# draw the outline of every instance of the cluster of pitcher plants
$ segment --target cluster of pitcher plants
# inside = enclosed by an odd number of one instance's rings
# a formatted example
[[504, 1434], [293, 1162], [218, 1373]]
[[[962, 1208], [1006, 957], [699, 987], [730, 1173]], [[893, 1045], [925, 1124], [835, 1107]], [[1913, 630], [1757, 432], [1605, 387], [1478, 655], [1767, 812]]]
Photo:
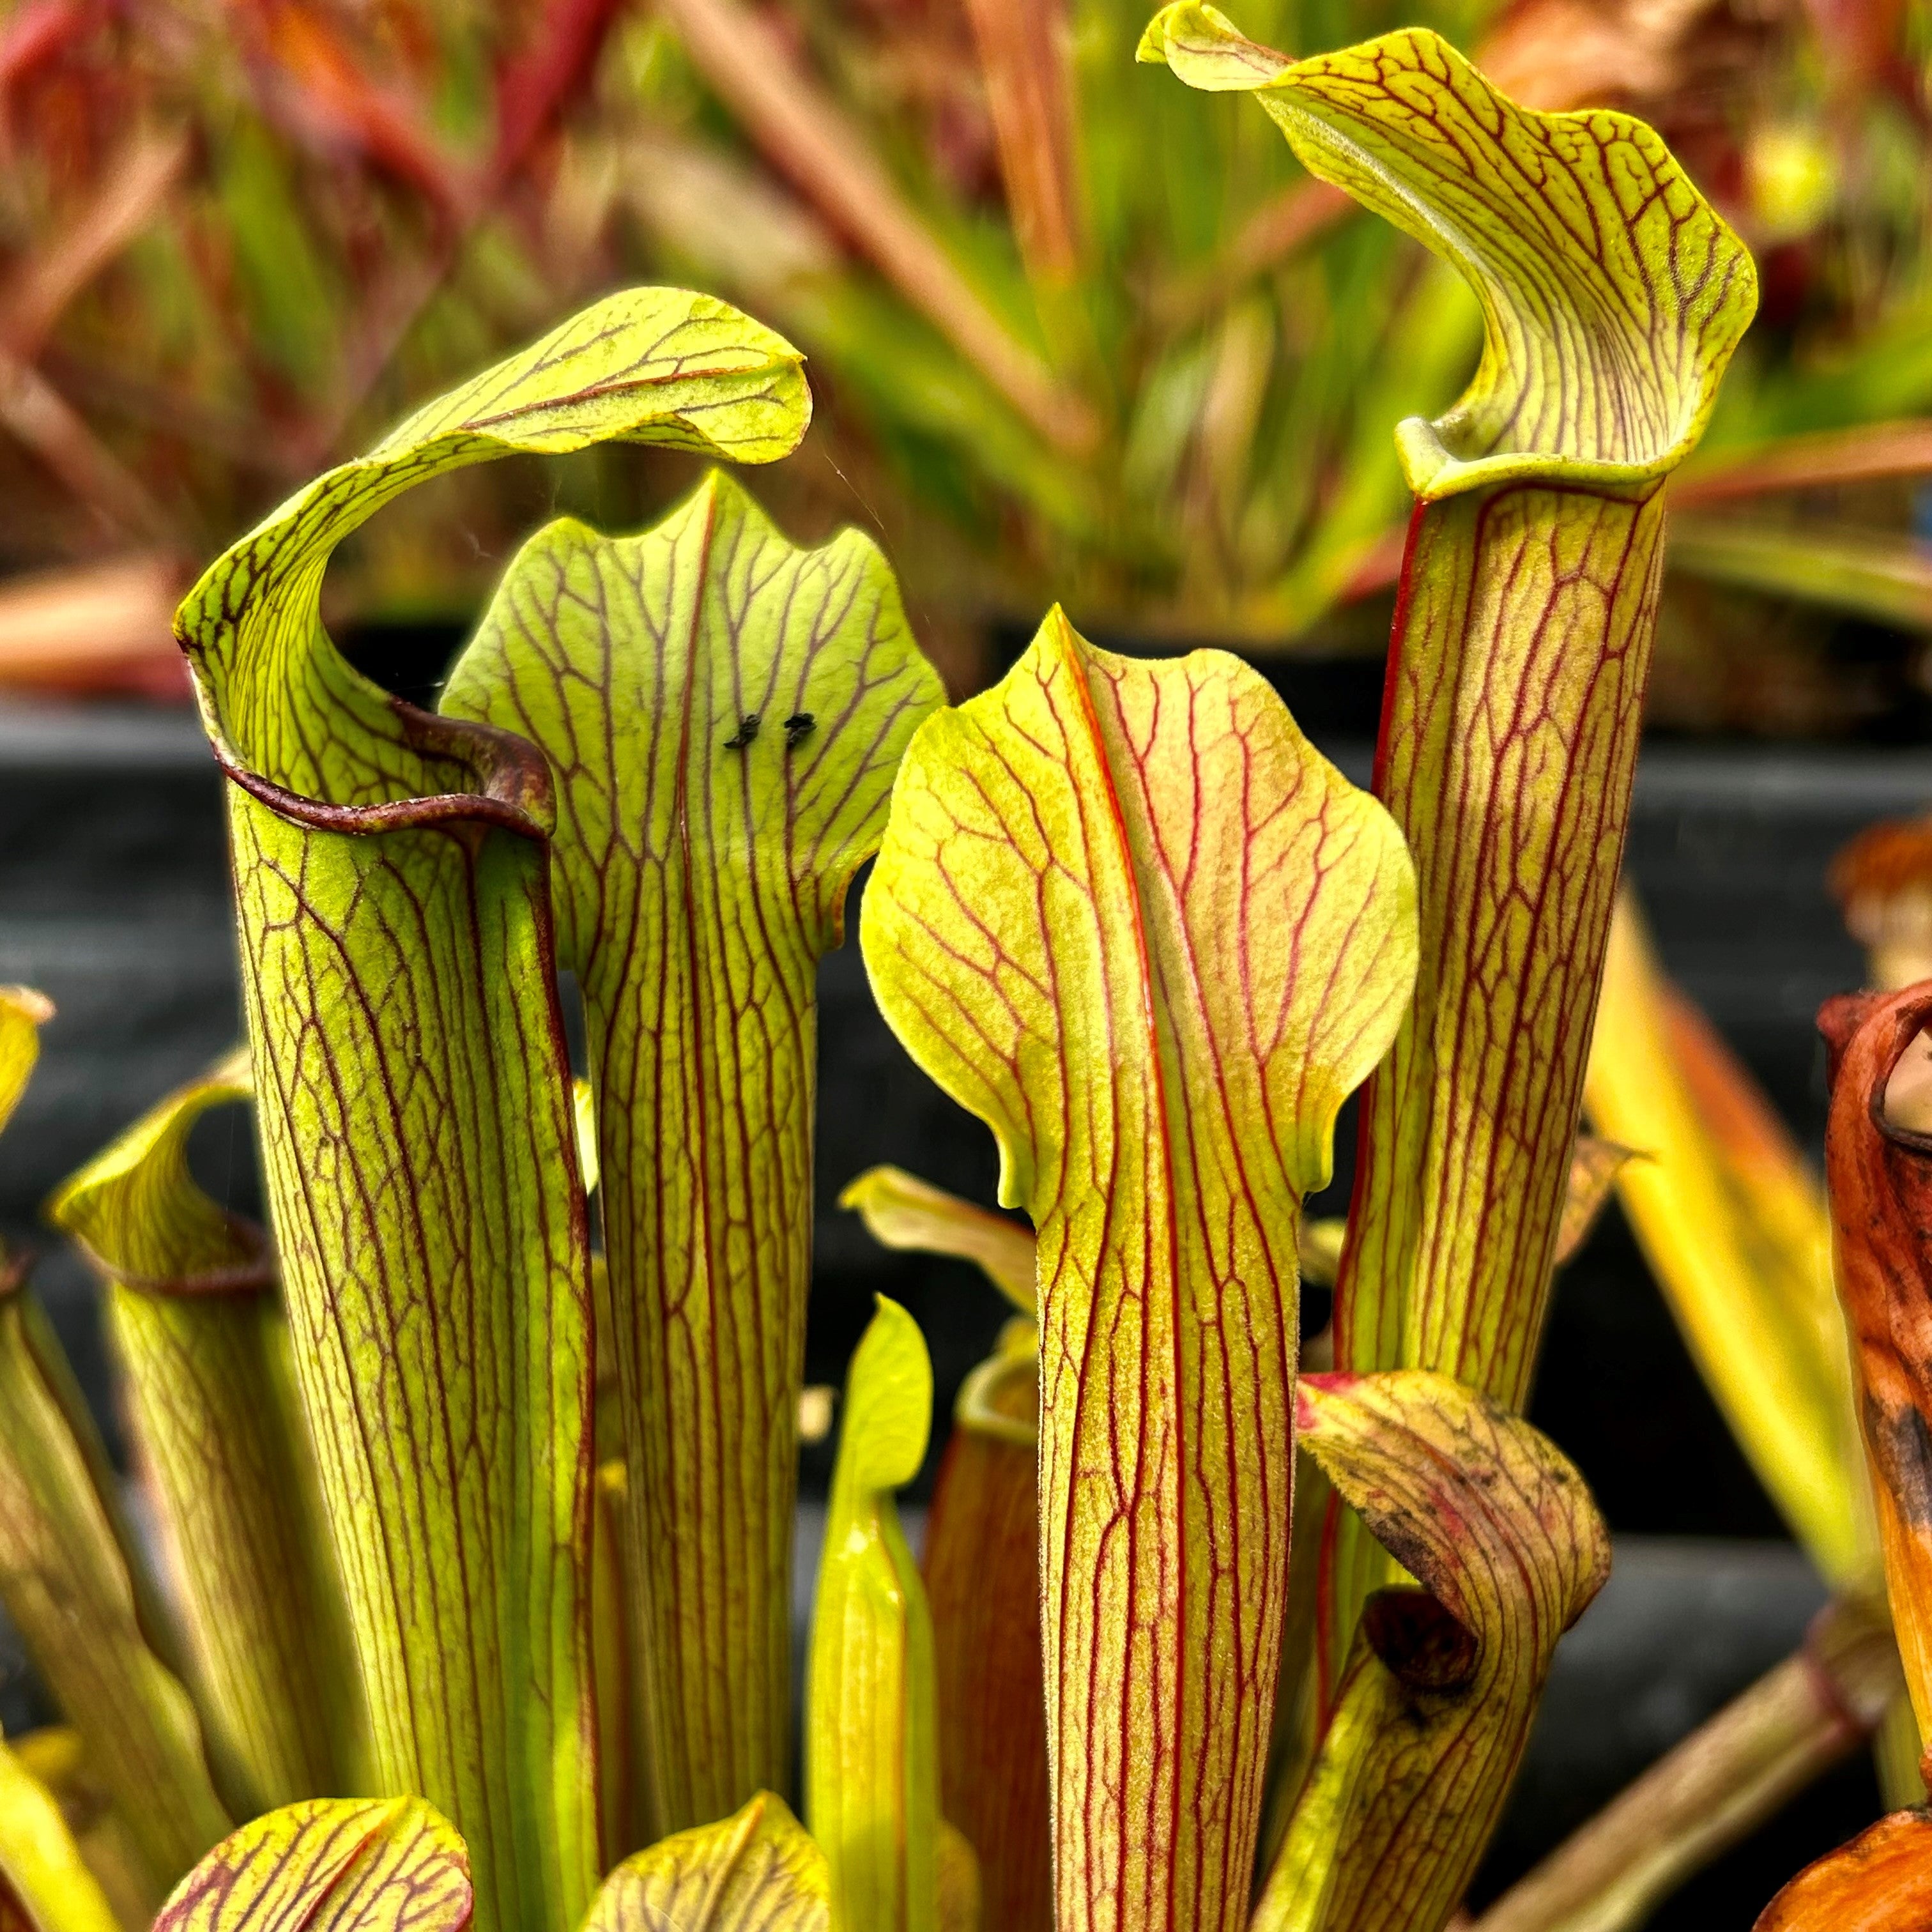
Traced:
[[[1881, 1574], [1920, 1723], [1932, 1720], [1932, 1342], [1923, 1250], [1931, 1140], [1889, 1119], [1892, 1070], [1932, 1010], [1924, 988], [1837, 1010], [1832, 1174], [1861, 1402], [1822, 1261], [1822, 1209], [1796, 1156], [1657, 976], [1634, 912], [1616, 902], [1664, 542], [1665, 490], [1751, 316], [1747, 252], [1640, 123], [1517, 108], [1432, 34], [1291, 62], [1192, 0], [1167, 8], [1144, 41], [1190, 86], [1253, 93], [1306, 166], [1424, 243], [1467, 280], [1487, 346], [1461, 401], [1396, 432], [1414, 497], [1372, 795], [1325, 760], [1264, 681], [1213, 652], [1131, 661], [1091, 647], [1057, 610], [996, 688], [953, 709], [914, 641], [884, 559], [850, 532], [816, 550], [793, 547], [725, 471], [641, 535], [554, 524], [514, 559], [432, 716], [352, 670], [316, 610], [331, 550], [418, 481], [510, 452], [656, 442], [742, 465], [784, 456], [810, 408], [800, 358], [780, 337], [713, 298], [670, 289], [620, 293], [320, 477], [229, 550], [182, 605], [178, 632], [227, 781], [249, 1045], [173, 1096], [64, 1186], [52, 1214], [106, 1284], [106, 1318], [158, 1534], [134, 1532], [20, 1264], [0, 1292], [0, 1592], [67, 1720], [0, 1751], [0, 1919], [41, 1932], [250, 1924], [487, 1932], [1438, 1932], [1461, 1910], [1520, 1758], [1561, 1634], [1607, 1574], [1609, 1538], [1575, 1470], [1522, 1418], [1554, 1270], [1614, 1180], [1746, 1449], [1840, 1596], [1800, 1663], [1807, 1768], [1882, 1724], [1898, 1682]], [[861, 942], [874, 996], [910, 1054], [998, 1146], [1001, 1216], [878, 1169], [848, 1197], [884, 1240], [977, 1259], [1016, 1305], [960, 1398], [921, 1564], [893, 1495], [928, 1448], [932, 1378], [916, 1324], [883, 1301], [850, 1366], [802, 1690], [804, 1766], [794, 1779], [790, 1616], [805, 1302], [811, 1263], [815, 975], [865, 861]], [[1601, 1836], [1496, 1908], [1496, 1923], [1628, 1924], [1708, 1846], [1714, 1804], [1734, 1827], [1791, 1787], [1792, 1725], [1728, 1714], [1698, 1796], [1630, 1794], [1640, 1856]], [[1764, 1920], [1780, 1928], [1915, 1924], [1932, 1893], [1932, 1826], [1908, 1808], [1790, 1887]], [[272, 1229], [220, 1210], [193, 1180], [187, 1142], [210, 1107], [252, 1100]], [[1351, 1211], [1344, 1229], [1302, 1224], [1329, 1177], [1339, 1109], [1366, 1082]], [[0, 998], [0, 1114], [32, 1066], [38, 996]], [[1318, 1270], [1335, 1288], [1318, 1370], [1302, 1372], [1299, 1288]], [[587, 1034], [588, 1083], [575, 1083], [558, 976], [574, 976]], [[1891, 1720], [1892, 1782], [1909, 1798], [1917, 1753], [1910, 1720]]]

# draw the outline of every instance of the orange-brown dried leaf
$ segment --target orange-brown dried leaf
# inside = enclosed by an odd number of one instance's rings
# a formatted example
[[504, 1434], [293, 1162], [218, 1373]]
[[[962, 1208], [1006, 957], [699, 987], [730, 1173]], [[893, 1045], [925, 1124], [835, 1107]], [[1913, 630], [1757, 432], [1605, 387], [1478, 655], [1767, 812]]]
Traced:
[[1922, 1737], [1932, 1734], [1932, 1138], [1894, 1124], [1885, 1114], [1886, 1089], [1893, 1071], [1932, 1015], [1932, 982], [1893, 994], [1847, 995], [1826, 1003], [1819, 1017], [1831, 1056], [1831, 1101], [1826, 1136], [1827, 1178], [1836, 1248], [1838, 1284], [1852, 1334], [1862, 1435], [1872, 1474], [1894, 1625]]
[[1808, 1868], [1781, 1890], [1756, 1921], [1753, 1932], [1921, 1932], [1932, 1922], [1932, 1814], [1922, 1810], [1897, 1812], [1882, 1819], [1836, 1851]]
[[1828, 886], [1838, 902], [1851, 934], [1868, 949], [1870, 962], [1870, 983], [1890, 990], [1911, 984], [1932, 970], [1932, 818], [1882, 822], [1860, 833], [1834, 856], [1828, 877]]
[[1049, 287], [1070, 282], [1079, 267], [1080, 225], [1070, 54], [1071, 26], [1063, 0], [968, 0], [967, 8], [984, 77], [1015, 238], [1029, 274]]
[[268, 102], [296, 135], [326, 153], [358, 152], [375, 167], [422, 194], [439, 214], [448, 220], [459, 212], [465, 193], [456, 170], [431, 134], [418, 108], [389, 80], [372, 72], [365, 57], [346, 39], [325, 10], [303, 0], [260, 0], [252, 9], [253, 39], [269, 74]]
[[1752, 76], [1771, 28], [1767, 20], [1741, 21], [1737, 10], [1715, 0], [1682, 0], [1661, 6], [1638, 0], [1522, 0], [1502, 10], [1476, 52], [1477, 63], [1496, 86], [1523, 103], [1547, 111], [1610, 106], [1635, 110], [1658, 120], [1690, 94], [1708, 112], [1708, 104], [1726, 82]]

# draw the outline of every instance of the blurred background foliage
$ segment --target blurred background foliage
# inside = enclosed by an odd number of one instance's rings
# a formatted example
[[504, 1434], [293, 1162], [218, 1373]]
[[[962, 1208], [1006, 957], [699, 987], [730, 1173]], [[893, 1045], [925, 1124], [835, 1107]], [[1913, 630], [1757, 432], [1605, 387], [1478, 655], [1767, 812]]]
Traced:
[[[1473, 366], [1480, 331], [1465, 291], [1412, 244], [1307, 178], [1252, 103], [1195, 98], [1132, 58], [1150, 0], [13, 0], [0, 33], [0, 682], [180, 694], [166, 614], [191, 568], [320, 466], [355, 452], [406, 406], [620, 281], [671, 279], [718, 292], [791, 334], [808, 352], [820, 412], [803, 457], [759, 478], [760, 493], [801, 537], [858, 521], [886, 544], [924, 638], [958, 688], [986, 676], [1006, 635], [1058, 596], [1089, 631], [1118, 639], [1228, 642], [1259, 658], [1380, 650], [1407, 506], [1390, 434], [1398, 416], [1443, 408]], [[1243, 30], [1292, 52], [1319, 51], [1418, 20], [1443, 32], [1519, 98], [1548, 108], [1628, 107], [1654, 122], [1756, 252], [1765, 302], [1702, 454], [1679, 484], [1653, 716], [1693, 730], [1927, 736], [1932, 588], [1932, 152], [1928, 8], [1880, 0], [1241, 0]], [[616, 526], [652, 516], [687, 478], [678, 459], [617, 451], [548, 471], [496, 465], [420, 492], [370, 530], [331, 581], [330, 617], [370, 662], [435, 664], [522, 530], [555, 506]]]

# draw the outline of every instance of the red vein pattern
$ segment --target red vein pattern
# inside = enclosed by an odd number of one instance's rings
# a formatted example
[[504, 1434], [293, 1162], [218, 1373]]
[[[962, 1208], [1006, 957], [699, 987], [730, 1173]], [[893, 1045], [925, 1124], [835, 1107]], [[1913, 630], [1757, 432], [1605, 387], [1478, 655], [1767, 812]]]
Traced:
[[829, 1880], [824, 1857], [780, 1799], [767, 1792], [758, 1794], [734, 1815], [716, 1824], [679, 1834], [626, 1861], [606, 1880], [583, 1932], [830, 1932]]
[[638, 1659], [657, 1834], [714, 1820], [785, 1780], [790, 1720], [789, 1581], [804, 1312], [810, 1265], [817, 961], [840, 940], [847, 884], [877, 844], [902, 750], [943, 690], [910, 637], [890, 572], [870, 541], [849, 532], [819, 550], [796, 550], [728, 478], [716, 473], [653, 531], [614, 541], [567, 522], [539, 533], [521, 553], [448, 686], [444, 710], [524, 734], [549, 756], [560, 801], [554, 846], [560, 959], [580, 976], [590, 1042], [614, 1331], [609, 1339], [629, 1463], [628, 1568], [643, 1590]]
[[864, 953], [881, 1006], [916, 1059], [998, 1137], [1003, 1203], [1028, 1208], [1038, 1228], [1041, 1346], [1040, 1503], [1046, 1680], [1060, 1932], [1237, 1928], [1244, 1920], [1286, 1585], [1300, 1199], [1328, 1174], [1334, 1113], [1391, 1037], [1411, 984], [1411, 868], [1384, 812], [1316, 754], [1258, 675], [1220, 653], [1147, 664], [1091, 650], [1054, 611], [1021, 662], [997, 689], [927, 724], [909, 752], [863, 917]]
[[305, 1801], [266, 1814], [226, 1838], [196, 1866], [157, 1916], [152, 1932], [465, 1932], [472, 1920], [473, 1898], [467, 1857], [461, 1838], [430, 1807], [418, 1799]]
[[614, 436], [764, 460], [794, 447], [808, 412], [796, 350], [719, 302], [674, 290], [614, 296], [412, 418], [370, 453], [311, 484], [216, 562], [176, 618], [216, 751], [228, 772], [242, 954], [266, 1172], [302, 1388], [373, 1720], [375, 1780], [386, 1790], [422, 1792], [454, 1820], [475, 1861], [478, 1914], [488, 1932], [549, 1932], [581, 1918], [598, 1869], [587, 1589], [592, 1506], [592, 1318], [586, 1219], [556, 980], [547, 838], [554, 808], [548, 772], [536, 749], [502, 733], [431, 718], [393, 701], [346, 666], [316, 622], [316, 592], [332, 547], [381, 505], [425, 476], [513, 450], [559, 452]]
[[[1540, 113], [1509, 101], [1434, 33], [1412, 29], [1299, 63], [1246, 40], [1214, 8], [1181, 0], [1150, 25], [1141, 50], [1196, 86], [1253, 92], [1307, 166], [1443, 256], [1471, 284], [1485, 314], [1485, 354], [1468, 391], [1442, 419], [1400, 424], [1396, 444], [1418, 506], [1408, 532], [1375, 782], [1415, 856], [1421, 902], [1420, 959], [1414, 1009], [1369, 1092], [1335, 1317], [1337, 1362], [1356, 1370], [1406, 1366], [1439, 1369], [1520, 1407], [1529, 1388], [1545, 1310], [1625, 826], [1662, 570], [1664, 479], [1696, 444], [1756, 298], [1750, 256], [1648, 127], [1621, 113]], [[1376, 1560], [1356, 1528], [1343, 1522], [1332, 1543], [1328, 1652], [1342, 1657]]]
[[1298, 1439], [1389, 1552], [1426, 1588], [1386, 1591], [1370, 1601], [1328, 1726], [1251, 1924], [1256, 1932], [1438, 1932], [1462, 1898], [1489, 1840], [1518, 1765], [1557, 1640], [1592, 1602], [1610, 1573], [1610, 1538], [1579, 1474], [1544, 1436], [1474, 1390], [1426, 1371], [1307, 1376], [1298, 1390]]
[[1438, 1369], [1520, 1407], [1530, 1385], [1571, 1162], [1594, 1010], [1620, 862], [1654, 627], [1664, 528], [1660, 494], [1632, 502], [1523, 484], [1448, 498], [1418, 513], [1392, 653], [1377, 785], [1415, 853], [1421, 896], [1421, 950], [1414, 1012], [1369, 1088], [1357, 1189], [1337, 1294], [1337, 1359], [1356, 1369], [1412, 1366]]
[[587, 1623], [591, 1372], [587, 1232], [576, 1172], [567, 1060], [555, 1001], [542, 848], [532, 838], [464, 820], [361, 838], [302, 823], [293, 794], [262, 800], [236, 789], [230, 823], [265, 1164], [301, 1378], [371, 1712], [376, 1778], [386, 1786], [424, 1791], [464, 1822], [488, 1923], [506, 1928], [549, 1923], [545, 1897], [587, 1903], [595, 1850]]
[[1632, 116], [1603, 110], [1552, 114], [1522, 107], [1497, 91], [1438, 34], [1411, 28], [1298, 62], [1244, 38], [1215, 7], [1183, 0], [1157, 14], [1143, 38], [1139, 58], [1166, 63], [1190, 86], [1254, 93], [1307, 168], [1448, 260], [1473, 286], [1486, 317], [1486, 352], [1469, 388], [1453, 410], [1433, 424], [1412, 418], [1398, 428], [1397, 442], [1412, 489], [1429, 500], [1516, 476], [1616, 486], [1662, 478], [1695, 446], [1714, 404], [1718, 380], [1754, 310], [1756, 284], [1750, 254], [1679, 167], [1656, 132]]

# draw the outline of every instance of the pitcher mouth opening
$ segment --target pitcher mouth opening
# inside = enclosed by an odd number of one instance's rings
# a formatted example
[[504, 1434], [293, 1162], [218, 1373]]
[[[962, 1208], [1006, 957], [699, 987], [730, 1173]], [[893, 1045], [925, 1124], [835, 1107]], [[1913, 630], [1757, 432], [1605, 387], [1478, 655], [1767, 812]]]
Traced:
[[336, 803], [293, 790], [266, 778], [238, 755], [223, 734], [212, 730], [210, 740], [217, 761], [230, 779], [280, 817], [306, 827], [356, 835], [463, 824], [498, 827], [543, 844], [555, 827], [554, 788], [548, 762], [538, 747], [514, 732], [480, 722], [448, 718], [392, 697], [388, 701], [399, 728], [398, 742], [422, 757], [460, 764], [474, 778], [475, 790], [403, 796], [392, 800], [353, 804]]
[[1407, 486], [1419, 502], [1432, 502], [1473, 490], [1512, 482], [1550, 482], [1638, 500], [1650, 494], [1679, 463], [1696, 440], [1694, 432], [1686, 434], [1660, 455], [1646, 460], [1610, 461], [1544, 450], [1496, 450], [1481, 455], [1463, 456], [1455, 449], [1456, 412], [1437, 422], [1414, 416], [1401, 420], [1395, 430], [1398, 456]]

